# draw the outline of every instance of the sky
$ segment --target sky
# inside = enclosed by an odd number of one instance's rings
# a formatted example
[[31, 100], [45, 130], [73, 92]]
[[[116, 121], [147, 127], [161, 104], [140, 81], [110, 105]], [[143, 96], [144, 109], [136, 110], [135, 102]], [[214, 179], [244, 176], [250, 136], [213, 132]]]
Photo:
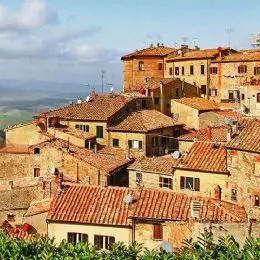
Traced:
[[249, 0], [245, 1], [239, 0], [149, 0], [0, 0], [0, 79], [31, 80], [38, 80], [58, 82], [71, 82], [77, 84], [101, 85], [101, 70], [105, 71], [105, 83], [112, 83], [117, 88], [122, 88], [123, 67], [120, 59], [122, 55], [158, 42], [163, 43], [167, 46], [178, 47], [184, 40], [191, 46], [197, 45], [201, 48], [214, 48], [220, 46], [228, 46], [230, 36], [231, 47], [238, 49], [245, 48], [250, 48], [250, 40], [251, 34], [260, 32], [260, 0]]

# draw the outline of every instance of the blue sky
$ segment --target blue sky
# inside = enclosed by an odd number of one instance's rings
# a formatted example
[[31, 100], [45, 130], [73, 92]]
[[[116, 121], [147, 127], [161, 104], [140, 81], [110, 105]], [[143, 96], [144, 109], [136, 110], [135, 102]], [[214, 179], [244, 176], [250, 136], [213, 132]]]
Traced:
[[225, 28], [231, 28], [231, 46], [235, 48], [249, 48], [250, 34], [260, 32], [260, 0], [243, 1], [239, 0], [217, 0], [213, 1], [207, 0], [184, 0], [180, 1], [156, 0], [62, 0], [0, 0], [0, 78], [29, 79], [98, 84], [100, 83], [100, 72], [103, 68], [106, 72], [106, 80], [120, 87], [122, 83], [122, 63], [119, 57], [125, 53], [145, 47], [152, 43], [160, 42], [172, 47], [181, 45], [183, 37], [187, 37], [187, 42], [192, 46], [196, 44], [203, 48], [211, 48], [228, 45], [228, 35]]

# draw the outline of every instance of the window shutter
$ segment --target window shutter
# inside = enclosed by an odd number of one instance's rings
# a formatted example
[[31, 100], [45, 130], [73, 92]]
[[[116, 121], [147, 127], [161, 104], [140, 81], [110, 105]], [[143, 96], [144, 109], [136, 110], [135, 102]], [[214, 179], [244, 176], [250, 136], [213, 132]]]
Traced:
[[163, 187], [163, 179], [160, 175], [159, 178], [159, 187]]
[[128, 140], [128, 144], [129, 148], [132, 148], [132, 141], [130, 140]]
[[142, 141], [139, 141], [139, 149], [142, 149]]
[[170, 184], [169, 188], [172, 189], [173, 187], [173, 180], [171, 179], [169, 179], [169, 184]]
[[185, 188], [185, 177], [181, 176], [180, 179], [180, 188], [183, 189]]
[[199, 178], [195, 178], [195, 191], [200, 191], [200, 179]]
[[154, 231], [153, 238], [156, 239], [163, 239], [163, 226], [160, 224], [154, 224]]

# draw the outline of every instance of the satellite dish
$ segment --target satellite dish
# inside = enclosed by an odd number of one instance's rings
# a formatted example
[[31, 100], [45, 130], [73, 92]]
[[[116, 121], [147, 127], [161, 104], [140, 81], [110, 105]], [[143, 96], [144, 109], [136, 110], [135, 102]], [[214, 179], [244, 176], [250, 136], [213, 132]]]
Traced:
[[82, 102], [81, 98], [80, 100], [79, 98], [77, 101], [77, 104], [81, 104]]
[[123, 199], [126, 204], [129, 205], [132, 201], [133, 199], [131, 194], [127, 194], [124, 198], [125, 199]]
[[57, 168], [53, 167], [51, 168], [50, 169], [50, 174], [54, 175], [56, 171], [56, 169]]
[[180, 156], [180, 152], [178, 151], [174, 151], [172, 154], [173, 159], [178, 159]]
[[173, 251], [173, 246], [167, 241], [163, 241], [160, 246], [160, 248], [164, 251], [168, 253], [172, 253]]
[[179, 55], [183, 54], [182, 53], [182, 50], [178, 50], [177, 53]]
[[90, 100], [90, 96], [87, 96], [86, 98], [86, 102], [88, 102]]

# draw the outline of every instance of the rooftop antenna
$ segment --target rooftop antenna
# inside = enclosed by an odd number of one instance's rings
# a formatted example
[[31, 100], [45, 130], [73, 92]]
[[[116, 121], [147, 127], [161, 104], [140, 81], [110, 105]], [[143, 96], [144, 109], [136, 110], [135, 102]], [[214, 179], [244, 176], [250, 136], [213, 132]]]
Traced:
[[185, 36], [184, 36], [182, 37], [181, 38], [182, 44], [186, 45], [189, 41], [189, 37]]
[[260, 49], [260, 33], [255, 33], [257, 34], [251, 34], [252, 39], [251, 44], [254, 49]]
[[106, 84], [110, 89], [111, 94], [114, 90], [113, 83], [108, 83]]
[[228, 35], [228, 46], [230, 49], [231, 45], [231, 35], [234, 30], [233, 28], [225, 28], [225, 31]]
[[194, 50], [198, 45], [198, 38], [196, 37], [194, 39], [193, 37], [191, 41], [193, 44]]
[[105, 74], [105, 70], [101, 70], [101, 74], [102, 86], [102, 95], [104, 91], [104, 80]]

